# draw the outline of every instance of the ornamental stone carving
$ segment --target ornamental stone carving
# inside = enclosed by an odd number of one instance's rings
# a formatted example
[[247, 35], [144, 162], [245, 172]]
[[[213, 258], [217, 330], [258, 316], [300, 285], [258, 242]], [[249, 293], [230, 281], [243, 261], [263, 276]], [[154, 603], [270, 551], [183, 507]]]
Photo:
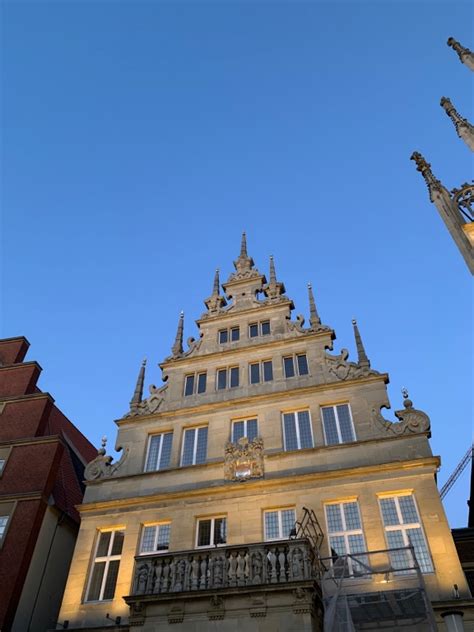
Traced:
[[224, 479], [230, 481], [242, 481], [253, 478], [260, 478], [264, 476], [264, 465], [263, 454], [264, 450], [263, 441], [259, 436], [249, 443], [247, 437], [241, 437], [237, 443], [228, 442], [225, 447], [224, 468]]
[[[128, 447], [125, 448], [119, 461], [112, 463], [114, 457], [110, 456], [107, 456], [105, 447], [107, 441], [106, 437], [102, 437], [102, 445], [98, 452], [98, 456], [86, 466], [84, 472], [84, 477], [86, 481], [96, 480], [102, 478], [106, 478], [114, 476], [125, 460], [128, 455], [129, 449]], [[118, 447], [117, 450], [122, 452], [122, 447]]]
[[430, 429], [430, 419], [427, 414], [420, 410], [414, 409], [412, 401], [409, 399], [407, 390], [403, 389], [404, 401], [404, 410], [395, 411], [395, 416], [401, 421], [397, 422], [392, 422], [384, 418], [380, 411], [381, 407], [372, 409], [372, 419], [378, 426], [383, 428], [389, 433], [396, 435], [422, 433], [428, 433], [428, 436], [431, 436]]
[[168, 385], [166, 384], [160, 387], [157, 387], [153, 384], [149, 386], [150, 397], [149, 397], [134, 405], [124, 417], [132, 417], [146, 415], [155, 413], [160, 407], [164, 401]]
[[379, 375], [379, 372], [376, 371], [367, 366], [360, 366], [359, 364], [347, 361], [349, 354], [348, 349], [342, 349], [340, 354], [336, 356], [325, 353], [324, 360], [324, 372], [327, 382], [336, 381], [342, 381], [364, 377], [371, 375]]

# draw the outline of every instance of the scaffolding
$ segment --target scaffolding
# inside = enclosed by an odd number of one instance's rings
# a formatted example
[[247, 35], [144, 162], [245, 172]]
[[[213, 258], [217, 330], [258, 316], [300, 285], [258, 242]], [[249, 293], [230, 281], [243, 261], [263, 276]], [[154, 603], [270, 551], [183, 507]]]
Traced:
[[436, 632], [437, 628], [433, 611], [427, 594], [423, 576], [412, 546], [344, 555], [334, 555], [329, 558], [320, 558], [321, 568], [319, 579], [321, 584], [324, 606], [324, 632], [354, 632], [374, 630], [383, 630], [387, 632], [402, 629], [420, 632]]

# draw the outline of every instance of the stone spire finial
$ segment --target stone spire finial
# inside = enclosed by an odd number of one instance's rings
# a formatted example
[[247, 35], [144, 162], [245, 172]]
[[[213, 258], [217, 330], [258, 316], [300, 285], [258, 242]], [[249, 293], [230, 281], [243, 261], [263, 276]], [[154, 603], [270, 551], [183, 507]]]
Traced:
[[309, 321], [312, 329], [318, 329], [321, 324], [321, 320], [317, 311], [313, 291], [311, 283], [308, 283], [308, 293], [310, 312], [310, 317]]
[[263, 290], [265, 295], [270, 301], [274, 301], [279, 299], [285, 291], [285, 288], [283, 283], [277, 281], [276, 273], [275, 268], [274, 257], [270, 255], [270, 267], [269, 282], [263, 286]]
[[219, 269], [216, 269], [214, 278], [212, 295], [204, 301], [205, 304], [208, 310], [209, 314], [216, 314], [227, 304], [224, 296], [220, 295], [220, 290]]
[[184, 313], [185, 312], [181, 311], [178, 323], [177, 331], [174, 343], [172, 347], [172, 353], [173, 357], [179, 357], [183, 352], [183, 342], [184, 320]]
[[439, 180], [435, 177], [431, 170], [431, 166], [420, 153], [415, 151], [412, 155], [410, 159], [415, 161], [417, 166], [417, 170], [421, 173], [427, 185], [431, 201], [435, 202], [434, 195], [436, 192], [440, 193], [445, 190], [443, 186]]
[[404, 387], [401, 390], [402, 395], [404, 399], [403, 403], [405, 408], [409, 409], [413, 407], [413, 403], [409, 396], [408, 390]]
[[472, 70], [474, 70], [474, 54], [469, 49], [464, 47], [457, 41], [451, 36], [447, 41], [447, 45], [453, 48], [458, 55], [461, 62], [465, 65]]
[[446, 112], [446, 113], [453, 122], [455, 126], [458, 135], [468, 146], [474, 152], [474, 128], [467, 119], [461, 117], [453, 105], [449, 98], [442, 97], [440, 103]]
[[370, 369], [370, 362], [366, 354], [362, 341], [360, 333], [358, 327], [357, 322], [354, 318], [352, 321], [353, 326], [356, 345], [358, 356], [358, 362], [359, 366], [365, 368]]
[[130, 410], [136, 410], [141, 402], [143, 398], [144, 383], [145, 377], [146, 361], [146, 357], [142, 363], [139, 372], [134, 393], [132, 399], [130, 403]]
[[246, 234], [244, 231], [242, 234], [240, 252], [239, 256], [235, 262], [234, 260], [234, 265], [236, 269], [236, 273], [230, 277], [229, 281], [233, 278], [243, 278], [248, 277], [252, 275], [257, 276], [258, 272], [252, 270], [254, 263], [253, 259], [248, 256], [247, 247], [247, 243]]
[[242, 234], [241, 240], [240, 257], [248, 257], [247, 248], [246, 233], [245, 230]]

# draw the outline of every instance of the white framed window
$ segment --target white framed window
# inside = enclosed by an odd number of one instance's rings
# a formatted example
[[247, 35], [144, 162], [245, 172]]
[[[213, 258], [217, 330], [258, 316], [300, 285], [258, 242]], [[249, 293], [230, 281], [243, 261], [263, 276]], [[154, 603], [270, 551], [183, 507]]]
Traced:
[[250, 419], [240, 420], [236, 420], [232, 422], [232, 428], [231, 439], [232, 443], [236, 443], [240, 438], [246, 437], [249, 441], [253, 441], [258, 435], [258, 423], [256, 418], [252, 418]]
[[156, 552], [167, 551], [169, 548], [170, 533], [171, 527], [171, 523], [162, 523], [154, 525], [147, 525], [143, 526], [140, 547], [140, 555]]
[[306, 354], [298, 354], [294, 356], [287, 356], [283, 357], [283, 365], [285, 377], [288, 378], [294, 377], [296, 375], [302, 376], [304, 375], [308, 375], [309, 373], [307, 358]]
[[[435, 572], [419, 516], [414, 497], [411, 493], [378, 498], [384, 527], [388, 549], [413, 546], [416, 558], [422, 572], [427, 573]], [[409, 551], [395, 551], [391, 556], [392, 566], [396, 569], [408, 569], [412, 566]]]
[[249, 364], [249, 380], [250, 384], [256, 384], [262, 382], [267, 382], [273, 380], [273, 366], [271, 360], [267, 360], [259, 362]]
[[296, 518], [296, 512], [295, 508], [287, 508], [283, 509], [264, 510], [264, 537], [265, 541], [288, 539], [295, 528]]
[[351, 411], [349, 404], [340, 404], [338, 405], [322, 407], [321, 409], [325, 441], [326, 445], [332, 445], [357, 441], [356, 440]]
[[[338, 556], [342, 556], [350, 554], [361, 554], [367, 551], [362, 526], [359, 508], [357, 500], [338, 503], [329, 503], [325, 505], [325, 510], [328, 536], [331, 555], [334, 563]], [[347, 571], [349, 576], [355, 577], [363, 575], [368, 577], [368, 560], [366, 556], [362, 555], [357, 555], [356, 559], [349, 557], [347, 560]]]
[[199, 373], [189, 374], [185, 376], [184, 389], [184, 395], [189, 396], [194, 394], [198, 394], [205, 393], [206, 389], [207, 377], [207, 372], [201, 372]]
[[196, 547], [199, 548], [214, 546], [225, 545], [227, 541], [227, 517], [219, 516], [217, 517], [198, 519], [197, 523], [196, 538]]
[[0, 542], [1, 542], [6, 532], [7, 525], [9, 520], [9, 515], [0, 515]]
[[309, 410], [298, 411], [282, 413], [282, 417], [284, 441], [284, 450], [287, 451], [308, 448], [313, 448], [313, 437], [311, 419]]
[[217, 369], [216, 380], [216, 389], [221, 390], [229, 388], [234, 388], [239, 386], [239, 367], [238, 366], [234, 367], [223, 368]]
[[201, 426], [199, 427], [189, 428], [185, 429], [184, 434], [181, 459], [181, 466], [193, 465], [203, 463], [207, 460], [207, 446], [208, 426]]
[[169, 467], [172, 444], [173, 432], [169, 432], [152, 435], [149, 437], [147, 450], [147, 454], [145, 468], [145, 472], [160, 470]]
[[229, 329], [222, 329], [218, 331], [218, 341], [220, 344], [224, 344], [228, 342], [234, 342], [240, 340], [240, 327], [236, 326]]
[[99, 601], [112, 600], [114, 597], [123, 545], [124, 536], [125, 534], [123, 530], [99, 531], [94, 558], [87, 591], [86, 601]]
[[268, 335], [271, 333], [270, 324], [270, 320], [265, 320], [267, 321], [262, 321], [249, 324], [249, 337], [251, 338]]

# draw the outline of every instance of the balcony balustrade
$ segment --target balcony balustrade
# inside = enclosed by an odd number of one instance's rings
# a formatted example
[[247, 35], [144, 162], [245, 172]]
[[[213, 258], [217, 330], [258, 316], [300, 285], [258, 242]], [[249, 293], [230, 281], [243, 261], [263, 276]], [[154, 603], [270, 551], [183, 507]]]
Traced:
[[158, 595], [206, 590], [216, 590], [237, 587], [249, 587], [270, 584], [285, 584], [307, 580], [315, 580], [315, 557], [308, 541], [299, 539], [256, 544], [232, 546], [219, 546], [209, 549], [199, 549], [181, 552], [170, 552], [136, 557], [133, 595]]

